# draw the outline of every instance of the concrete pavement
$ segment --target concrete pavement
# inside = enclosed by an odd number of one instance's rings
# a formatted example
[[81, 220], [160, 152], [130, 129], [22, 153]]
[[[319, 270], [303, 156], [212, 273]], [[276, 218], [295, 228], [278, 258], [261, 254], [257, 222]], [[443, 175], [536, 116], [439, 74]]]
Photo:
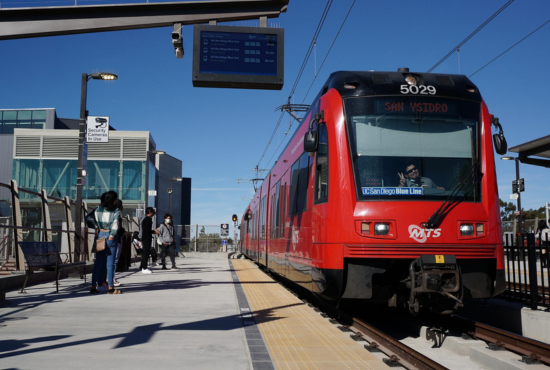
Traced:
[[123, 295], [108, 295], [105, 291], [97, 295], [89, 294], [90, 285], [84, 286], [81, 279], [60, 279], [60, 294], [54, 294], [55, 288], [51, 282], [29, 287], [26, 294], [19, 294], [15, 291], [6, 293], [6, 302], [0, 306], [0, 367], [4, 369], [57, 369], [61, 368], [82, 369], [168, 369], [173, 368], [196, 369], [251, 369], [251, 362], [228, 260], [212, 260], [193, 258], [177, 258], [177, 264], [182, 269], [175, 271], [153, 268], [154, 273], [148, 275], [138, 272], [138, 264], [127, 272], [116, 274], [122, 285]]

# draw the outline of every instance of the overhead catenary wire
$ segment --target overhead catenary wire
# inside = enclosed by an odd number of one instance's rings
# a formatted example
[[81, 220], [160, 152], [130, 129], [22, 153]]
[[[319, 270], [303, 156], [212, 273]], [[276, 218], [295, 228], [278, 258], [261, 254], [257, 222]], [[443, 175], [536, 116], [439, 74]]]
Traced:
[[509, 0], [498, 10], [492, 15], [475, 30], [469, 35], [460, 43], [455, 47], [433, 66], [426, 72], [428, 73], [432, 72], [435, 69], [442, 63], [458, 50], [468, 41], [474, 36], [504, 10], [512, 3], [515, 1], [513, 0]]
[[[341, 31], [347, 20], [356, 1], [357, 0], [353, 0], [347, 13], [329, 48], [318, 70], [315, 68], [316, 74], [315, 72], [314, 78], [307, 91], [302, 101], [302, 105], [309, 93], [316, 79], [333, 47]], [[286, 138], [286, 132], [285, 137], [281, 140], [279, 144], [275, 150], [274, 153], [269, 160], [268, 163], [269, 164], [278, 152], [279, 149], [284, 142]], [[292, 126], [292, 122], [289, 126], [289, 130]], [[316, 39], [315, 42], [316, 44]]]
[[[305, 100], [311, 89], [324, 64], [334, 45], [351, 11], [356, 1], [354, 0], [351, 5], [338, 31], [334, 38], [330, 47], [321, 64], [315, 74], [312, 82], [302, 101], [302, 105]], [[285, 138], [283, 138], [275, 150], [271, 158], [269, 159], [268, 164], [270, 163], [273, 158], [278, 152], [279, 149], [285, 140]], [[292, 122], [289, 126], [289, 130], [292, 126]], [[285, 135], [286, 137], [286, 132]]]
[[[334, 0], [327, 0], [325, 7], [311, 41], [293, 86], [287, 100], [289, 104], [298, 85], [302, 75], [306, 67], [314, 47], [314, 45], [321, 31], [333, 1]], [[267, 144], [258, 162], [257, 166], [259, 167], [276, 134], [284, 116], [284, 111], [282, 111], [280, 116]]]
[[307, 97], [316, 79], [333, 47], [342, 29], [345, 24], [352, 9], [356, 1], [357, 0], [354, 0], [349, 9], [340, 27], [335, 36], [329, 49], [317, 71], [312, 82], [303, 99], [302, 101], [302, 105], [303, 103]]
[[471, 77], [473, 76], [489, 65], [509, 51], [513, 48], [532, 35], [550, 22], [550, 20], [548, 20], [540, 26], [523, 38], [514, 44], [506, 50], [480, 68], [476, 71], [467, 77]]

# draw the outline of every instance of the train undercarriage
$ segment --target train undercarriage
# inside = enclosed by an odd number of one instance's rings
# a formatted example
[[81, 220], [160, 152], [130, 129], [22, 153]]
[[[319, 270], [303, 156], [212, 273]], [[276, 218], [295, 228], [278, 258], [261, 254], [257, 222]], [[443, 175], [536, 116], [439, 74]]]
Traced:
[[496, 269], [496, 259], [458, 259], [454, 256], [425, 255], [414, 259], [346, 259], [344, 271], [339, 272], [323, 270], [323, 284], [320, 295], [329, 300], [339, 299], [382, 304], [392, 307], [403, 307], [409, 310], [415, 316], [422, 310], [428, 310], [440, 314], [449, 314], [455, 312], [471, 299], [490, 298], [502, 292], [504, 288], [504, 272]]

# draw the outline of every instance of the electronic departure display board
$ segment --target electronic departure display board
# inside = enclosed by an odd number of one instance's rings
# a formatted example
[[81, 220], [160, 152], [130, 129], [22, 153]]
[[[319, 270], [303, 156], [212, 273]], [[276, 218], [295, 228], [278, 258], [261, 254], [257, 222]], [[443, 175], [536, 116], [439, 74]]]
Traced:
[[195, 25], [194, 30], [193, 63], [193, 87], [212, 87], [280, 90], [284, 85], [284, 29], [257, 27], [246, 27]]

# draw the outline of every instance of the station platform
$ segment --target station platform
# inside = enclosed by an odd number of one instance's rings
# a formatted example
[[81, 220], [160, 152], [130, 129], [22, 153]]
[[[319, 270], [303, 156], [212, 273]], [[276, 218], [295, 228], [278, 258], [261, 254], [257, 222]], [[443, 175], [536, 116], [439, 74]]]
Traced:
[[163, 270], [154, 266], [152, 274], [142, 274], [136, 265], [126, 272], [117, 274], [123, 295], [109, 295], [106, 290], [96, 295], [89, 294], [90, 285], [84, 285], [81, 279], [60, 279], [60, 294], [55, 294], [55, 285], [51, 282], [27, 287], [27, 293], [7, 292], [5, 302], [0, 303], [0, 361], [2, 369], [52, 369], [65, 368], [94, 369], [104, 367], [119, 369], [171, 368], [202, 369], [387, 369], [386, 365], [380, 359], [363, 348], [363, 344], [351, 340], [348, 333], [344, 333], [258, 269], [252, 262], [245, 260], [223, 260], [178, 257], [177, 262], [179, 270]]

